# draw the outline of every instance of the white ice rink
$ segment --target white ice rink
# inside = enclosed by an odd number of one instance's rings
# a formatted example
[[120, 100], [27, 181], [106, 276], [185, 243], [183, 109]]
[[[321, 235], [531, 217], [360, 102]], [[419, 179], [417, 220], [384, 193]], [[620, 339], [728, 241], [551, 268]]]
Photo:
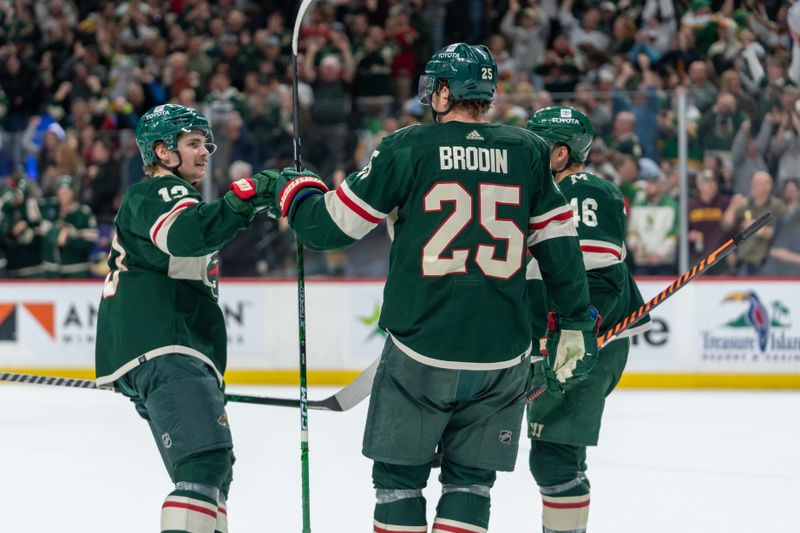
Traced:
[[[761, 533], [800, 532], [800, 392], [654, 391], [619, 390], [610, 397], [599, 447], [590, 451], [588, 472], [593, 488], [589, 530], [594, 533]], [[160, 504], [171, 487], [147, 427], [124, 398], [113, 393], [36, 386], [0, 384], [0, 501], [3, 505], [0, 533], [157, 533]], [[229, 507], [231, 533], [301, 533], [301, 506], [298, 410], [286, 408], [231, 404], [228, 409], [238, 459]], [[310, 412], [311, 525], [313, 533], [370, 532], [373, 495], [370, 479], [370, 462], [360, 455], [361, 434], [367, 402], [346, 413]], [[492, 494], [491, 532], [539, 532], [540, 501], [527, 467], [528, 441], [523, 438], [516, 472], [500, 475]], [[297, 394], [294, 388], [240, 388], [236, 391], [286, 397]], [[432, 514], [440, 486], [434, 478], [425, 493]], [[333, 388], [312, 388], [309, 395], [316, 400], [330, 395]]]

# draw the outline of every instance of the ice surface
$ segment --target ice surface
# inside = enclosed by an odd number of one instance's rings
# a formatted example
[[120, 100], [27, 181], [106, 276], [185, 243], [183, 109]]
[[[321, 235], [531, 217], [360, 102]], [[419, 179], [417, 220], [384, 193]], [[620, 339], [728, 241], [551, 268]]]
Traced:
[[[795, 510], [800, 488], [800, 392], [676, 391], [640, 391], [623, 389], [614, 393], [608, 401], [600, 445], [590, 450], [588, 474], [593, 488], [589, 531], [597, 533], [756, 533], [800, 531], [800, 514]], [[4, 508], [2, 532], [157, 533], [161, 502], [171, 486], [146, 425], [122, 396], [106, 392], [0, 384], [0, 499]], [[238, 458], [229, 506], [231, 533], [300, 533], [301, 505], [298, 409], [232, 404], [228, 408]], [[311, 529], [313, 533], [370, 532], [374, 496], [370, 480], [370, 462], [360, 455], [361, 437], [367, 402], [346, 413], [310, 412]], [[493, 495], [490, 532], [539, 532], [540, 500], [527, 468], [528, 440], [523, 438], [516, 472], [499, 475]], [[240, 388], [236, 391], [287, 397], [297, 395], [294, 387]], [[434, 476], [425, 493], [431, 515], [440, 487]], [[310, 398], [328, 397], [335, 389], [311, 388]]]

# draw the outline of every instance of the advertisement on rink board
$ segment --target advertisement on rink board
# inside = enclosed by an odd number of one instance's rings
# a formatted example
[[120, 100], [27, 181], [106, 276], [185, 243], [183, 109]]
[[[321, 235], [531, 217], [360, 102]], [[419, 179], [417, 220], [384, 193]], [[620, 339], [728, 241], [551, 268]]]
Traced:
[[[653, 329], [634, 338], [626, 373], [800, 373], [800, 284], [795, 280], [742, 280], [706, 278], [692, 282], [653, 312]], [[5, 282], [0, 285], [0, 368], [93, 368], [96, 319], [102, 285], [98, 282]], [[385, 336], [378, 327], [383, 285], [380, 281], [307, 281], [307, 351], [310, 370], [360, 370], [380, 355]], [[296, 286], [293, 281], [236, 281], [228, 279], [221, 283], [220, 304], [227, 321], [229, 340], [229, 370], [288, 370], [296, 368], [298, 351]], [[644, 298], [649, 299], [663, 289], [667, 281], [639, 281]]]

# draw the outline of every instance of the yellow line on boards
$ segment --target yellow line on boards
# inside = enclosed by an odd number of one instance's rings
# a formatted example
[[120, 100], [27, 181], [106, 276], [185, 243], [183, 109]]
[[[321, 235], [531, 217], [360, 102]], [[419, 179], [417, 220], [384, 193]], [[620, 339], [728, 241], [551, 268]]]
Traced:
[[[800, 389], [800, 374], [792, 373], [785, 374], [707, 373], [702, 374], [682, 373], [631, 373], [623, 374], [619, 387], [632, 388], [725, 389]], [[226, 383], [240, 385], [297, 385], [299, 381], [298, 370], [230, 369], [225, 374]], [[0, 368], [0, 373], [5, 372], [82, 379], [95, 379], [94, 369], [82, 368], [54, 368]], [[360, 374], [361, 370], [309, 370], [308, 377], [309, 385], [343, 386], [351, 382]]]
[[800, 389], [800, 374], [751, 374], [739, 373], [735, 374], [715, 373], [711, 374], [655, 373], [624, 373], [618, 387], [631, 388], [671, 388], [706, 389], [711, 388], [726, 389]]

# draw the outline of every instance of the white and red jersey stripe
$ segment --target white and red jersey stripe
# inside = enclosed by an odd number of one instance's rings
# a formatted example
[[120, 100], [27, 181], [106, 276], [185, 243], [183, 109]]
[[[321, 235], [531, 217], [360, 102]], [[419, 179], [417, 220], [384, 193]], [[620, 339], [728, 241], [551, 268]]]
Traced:
[[161, 531], [184, 531], [192, 533], [205, 533], [214, 530], [217, 521], [218, 505], [201, 500], [184, 496], [168, 495], [162, 506], [161, 519]]
[[487, 529], [476, 525], [454, 520], [438, 517], [436, 517], [434, 521], [431, 533], [486, 533]]
[[373, 520], [373, 533], [427, 533], [427, 524], [423, 525], [406, 525], [386, 524]]
[[193, 198], [183, 198], [168, 211], [160, 216], [151, 227], [149, 232], [152, 243], [166, 254], [170, 255], [167, 244], [169, 231], [177, 218], [183, 210], [200, 201]]
[[586, 270], [598, 269], [620, 263], [625, 259], [626, 251], [624, 244], [620, 246], [610, 242], [597, 240], [585, 239], [580, 239], [580, 245]]
[[220, 501], [218, 504], [217, 518], [215, 526], [215, 533], [228, 533], [227, 506], [226, 502]]
[[590, 495], [589, 493], [577, 496], [564, 496], [558, 497], [542, 495], [543, 513], [543, 526], [545, 531], [570, 532], [585, 532], [587, 526], [590, 501]]
[[331, 218], [343, 233], [356, 240], [360, 239], [377, 226], [388, 215], [375, 209], [362, 199], [357, 196], [350, 187], [347, 182], [343, 182], [336, 190], [325, 194], [325, 204]]
[[531, 247], [539, 243], [549, 239], [561, 237], [577, 237], [577, 232], [573, 219], [573, 213], [571, 209], [568, 205], [564, 205], [540, 215], [529, 218], [528, 233], [528, 246]]

